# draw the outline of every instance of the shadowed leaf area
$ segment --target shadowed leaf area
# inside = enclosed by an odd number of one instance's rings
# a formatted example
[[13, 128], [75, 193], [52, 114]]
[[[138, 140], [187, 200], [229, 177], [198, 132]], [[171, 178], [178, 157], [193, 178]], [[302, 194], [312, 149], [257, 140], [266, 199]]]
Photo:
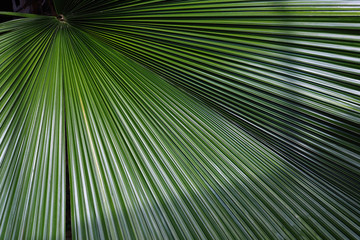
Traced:
[[[0, 239], [66, 239], [67, 216], [70, 211], [72, 239], [358, 239], [360, 235], [360, 149], [360, 102], [359, 51], [360, 4], [350, 1], [246, 1], [184, 0], [68, 1], [55, 1], [58, 17], [18, 13], [1, 13], [22, 18], [0, 23]], [[65, 202], [70, 193], [70, 205]]]

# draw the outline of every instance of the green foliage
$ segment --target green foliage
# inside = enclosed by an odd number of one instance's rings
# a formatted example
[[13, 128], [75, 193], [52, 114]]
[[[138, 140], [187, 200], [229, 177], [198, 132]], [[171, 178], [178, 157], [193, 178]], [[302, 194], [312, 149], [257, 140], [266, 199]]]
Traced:
[[65, 164], [69, 164], [72, 234], [74, 239], [354, 239], [360, 237], [360, 149], [360, 102], [359, 51], [360, 4], [350, 1], [232, 1], [228, 0], [140, 1], [55, 1], [57, 12], [65, 14], [65, 22], [54, 17], [12, 13], [0, 13], [26, 17], [0, 24], [0, 239], [65, 239]]

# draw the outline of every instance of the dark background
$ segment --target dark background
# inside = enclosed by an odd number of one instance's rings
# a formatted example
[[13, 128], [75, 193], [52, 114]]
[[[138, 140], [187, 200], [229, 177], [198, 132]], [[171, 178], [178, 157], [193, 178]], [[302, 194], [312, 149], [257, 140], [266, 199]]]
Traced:
[[[12, 1], [10, 0], [1, 0], [0, 3], [0, 11], [10, 11], [12, 12], [13, 10], [12, 5]], [[7, 16], [0, 15], [0, 22], [9, 21], [7, 20], [15, 19], [13, 18], [15, 17]]]

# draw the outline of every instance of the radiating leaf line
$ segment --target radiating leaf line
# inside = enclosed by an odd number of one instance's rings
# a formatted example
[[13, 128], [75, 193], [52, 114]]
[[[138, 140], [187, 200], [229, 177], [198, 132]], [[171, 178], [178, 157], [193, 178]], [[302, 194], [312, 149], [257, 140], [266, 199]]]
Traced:
[[[310, 169], [320, 177], [335, 184], [342, 183], [338, 187], [356, 198], [360, 197], [356, 189], [359, 184], [359, 148], [360, 140], [358, 124], [360, 120], [359, 107], [359, 90], [358, 63], [359, 37], [355, 29], [360, 25], [359, 6], [356, 2], [341, 1], [300, 1], [272, 2], [224, 1], [220, 3], [212, 1], [189, 1], [174, 2], [168, 1], [147, 1], [143, 2], [131, 1], [110, 5], [98, 12], [82, 9], [78, 19], [75, 15], [70, 22], [103, 39], [125, 54], [169, 80], [200, 96], [218, 108], [229, 112], [234, 121], [253, 132], [259, 138], [285, 154], [301, 169]], [[283, 148], [287, 146], [296, 151], [294, 154]], [[224, 15], [220, 9], [226, 9], [228, 15]], [[346, 174], [338, 175], [338, 171]]]
[[357, 55], [359, 48], [357, 35], [359, 4], [346, 1], [265, 1], [201, 0], [168, 1], [156, 0], [101, 1], [70, 0], [63, 2], [55, 1], [57, 9], [65, 14], [66, 21], [40, 16], [14, 20], [0, 25], [0, 239], [38, 238], [63, 239], [65, 234], [65, 160], [69, 163], [72, 235], [74, 239], [357, 239], [360, 235], [359, 193], [357, 189], [359, 181], [359, 99]]
[[61, 105], [61, 85], [57, 75], [60, 71], [56, 55], [56, 25], [47, 17], [38, 17], [31, 19], [17, 20], [3, 24], [5, 30], [8, 26], [14, 30], [0, 36], [5, 40], [0, 42], [1, 56], [0, 70], [1, 102], [1, 118], [0, 131], [2, 136], [0, 144], [1, 148], [0, 171], [0, 220], [0, 239], [39, 238], [62, 238], [64, 234], [64, 153], [62, 147], [64, 143]]

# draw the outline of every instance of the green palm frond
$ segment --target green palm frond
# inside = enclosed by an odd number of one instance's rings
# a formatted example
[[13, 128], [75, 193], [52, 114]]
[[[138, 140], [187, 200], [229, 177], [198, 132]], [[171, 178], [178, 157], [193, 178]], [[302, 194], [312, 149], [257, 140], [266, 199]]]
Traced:
[[56, 17], [15, 14], [26, 17], [0, 24], [0, 239], [65, 239], [66, 162], [69, 166], [72, 236], [76, 239], [353, 239], [360, 237], [359, 183], [360, 145], [359, 48], [360, 5], [349, 1], [260, 1], [194, 1], [55, 1], [57, 12], [65, 14], [65, 21], [59, 21]]
[[37, 239], [59, 237], [64, 236], [65, 198], [65, 152], [63, 88], [61, 73], [63, 68], [59, 63], [59, 47], [56, 43], [56, 29], [58, 24], [56, 19], [45, 17], [32, 18], [15, 20], [1, 25], [1, 32], [7, 32], [0, 35], [0, 160], [0, 239], [28, 239], [35, 236]]
[[298, 166], [303, 169], [308, 169], [339, 186], [350, 193], [359, 193], [360, 155], [360, 76], [359, 64], [360, 40], [358, 30], [360, 26], [360, 4], [352, 1], [217, 1], [203, 0], [205, 1], [154, 1], [150, 4], [146, 1], [124, 3], [100, 12], [93, 12], [82, 9], [82, 15], [71, 19], [73, 24], [106, 41], [126, 55], [144, 65], [170, 81], [195, 93], [233, 117], [237, 123], [250, 130], [268, 144], [282, 152]]

